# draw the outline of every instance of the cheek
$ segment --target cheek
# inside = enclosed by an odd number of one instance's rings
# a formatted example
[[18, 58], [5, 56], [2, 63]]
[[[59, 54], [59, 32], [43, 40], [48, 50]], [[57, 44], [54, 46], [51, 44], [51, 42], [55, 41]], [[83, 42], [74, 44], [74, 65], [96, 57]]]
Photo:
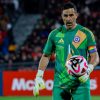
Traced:
[[63, 22], [66, 22], [66, 18], [63, 18]]
[[65, 19], [62, 21], [66, 22], [66, 19]]
[[75, 21], [77, 18], [77, 16], [75, 16], [74, 19]]
[[72, 20], [75, 21], [76, 21], [76, 17], [73, 17]]

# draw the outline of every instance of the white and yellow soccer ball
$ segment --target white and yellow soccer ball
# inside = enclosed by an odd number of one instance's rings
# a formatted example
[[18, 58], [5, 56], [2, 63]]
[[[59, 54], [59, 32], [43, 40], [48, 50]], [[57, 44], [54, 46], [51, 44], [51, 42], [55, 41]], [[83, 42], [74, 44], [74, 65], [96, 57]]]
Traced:
[[82, 56], [78, 55], [74, 55], [76, 56], [72, 56], [67, 62], [66, 60], [66, 66], [68, 74], [78, 77], [84, 75], [86, 72], [88, 68], [88, 65], [86, 59]]

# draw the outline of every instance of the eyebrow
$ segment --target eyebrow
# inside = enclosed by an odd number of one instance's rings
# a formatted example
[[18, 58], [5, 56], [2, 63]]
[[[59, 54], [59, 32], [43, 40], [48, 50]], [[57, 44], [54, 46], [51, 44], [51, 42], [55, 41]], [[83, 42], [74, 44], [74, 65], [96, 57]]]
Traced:
[[69, 16], [73, 16], [75, 14], [62, 14], [67, 17]]

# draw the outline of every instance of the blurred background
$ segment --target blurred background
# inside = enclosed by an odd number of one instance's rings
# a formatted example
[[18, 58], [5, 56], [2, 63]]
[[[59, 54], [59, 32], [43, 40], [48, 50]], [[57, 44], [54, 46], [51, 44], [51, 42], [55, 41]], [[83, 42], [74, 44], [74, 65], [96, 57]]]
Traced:
[[[79, 16], [77, 22], [84, 26], [88, 28], [94, 33], [97, 44], [97, 48], [100, 56], [100, 6], [100, 0], [0, 0], [0, 70], [1, 72], [8, 71], [33, 71], [37, 69], [38, 65], [38, 63], [42, 54], [42, 51], [45, 44], [50, 31], [58, 27], [63, 24], [61, 17], [61, 5], [65, 2], [72, 1], [77, 7], [79, 14]], [[48, 66], [48, 69], [50, 69], [54, 68], [54, 58], [52, 55], [51, 60], [51, 61]], [[100, 62], [98, 66], [96, 66], [95, 70], [99, 71], [100, 69]], [[2, 99], [0, 99], [0, 100], [4, 100]], [[100, 92], [100, 87], [99, 90]], [[94, 99], [97, 100], [99, 99]]]

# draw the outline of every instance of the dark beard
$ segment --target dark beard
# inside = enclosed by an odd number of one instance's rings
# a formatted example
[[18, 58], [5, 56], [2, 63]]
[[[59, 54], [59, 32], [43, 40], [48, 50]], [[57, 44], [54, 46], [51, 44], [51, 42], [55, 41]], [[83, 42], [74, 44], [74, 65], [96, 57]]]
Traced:
[[71, 26], [72, 24], [72, 22], [66, 22], [66, 25]]

